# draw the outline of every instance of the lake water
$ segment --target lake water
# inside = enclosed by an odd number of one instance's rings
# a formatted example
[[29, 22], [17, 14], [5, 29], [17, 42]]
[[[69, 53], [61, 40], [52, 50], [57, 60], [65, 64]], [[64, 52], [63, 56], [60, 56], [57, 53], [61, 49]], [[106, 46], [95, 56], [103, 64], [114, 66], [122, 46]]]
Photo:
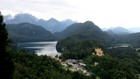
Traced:
[[25, 49], [34, 51], [36, 54], [40, 56], [41, 55], [53, 56], [53, 57], [57, 55], [61, 55], [58, 51], [57, 53], [56, 47], [57, 41], [53, 41], [49, 42], [30, 42], [18, 43], [18, 47], [25, 48]]

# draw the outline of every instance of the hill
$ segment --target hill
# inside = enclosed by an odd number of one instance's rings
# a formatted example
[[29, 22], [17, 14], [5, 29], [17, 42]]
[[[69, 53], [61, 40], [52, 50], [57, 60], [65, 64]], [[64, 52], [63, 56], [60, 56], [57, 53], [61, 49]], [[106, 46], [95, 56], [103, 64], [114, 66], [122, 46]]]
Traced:
[[140, 32], [136, 33], [133, 33], [128, 35], [116, 36], [115, 39], [116, 39], [118, 44], [130, 44], [134, 47], [140, 47]]
[[110, 42], [108, 41], [112, 41], [109, 39], [111, 39], [109, 35], [105, 32], [104, 32], [96, 25], [92, 22], [91, 21], [87, 21], [83, 23], [75, 23], [66, 28], [64, 31], [57, 33], [54, 35], [60, 39], [65, 39], [63, 38], [74, 36], [80, 39], [85, 39], [92, 40], [93, 39], [100, 42], [106, 44]]
[[59, 35], [64, 38], [63, 39], [61, 38], [60, 42], [59, 40], [56, 47], [58, 52], [61, 52], [63, 57], [67, 59], [71, 58], [76, 59], [82, 59], [86, 57], [92, 53], [96, 47], [98, 47], [104, 49], [103, 46], [108, 46], [111, 42], [112, 40], [108, 34], [104, 32], [96, 25], [92, 22], [91, 21], [87, 21], [83, 23], [77, 23], [73, 24], [68, 27], [63, 31], [57, 34], [58, 37]]
[[54, 38], [51, 33], [52, 32], [47, 31], [47, 30], [40, 26], [28, 23], [22, 23], [18, 24], [7, 24], [6, 27], [9, 33], [9, 37], [15, 41], [17, 42], [32, 41], [42, 41], [49, 40], [53, 40]]

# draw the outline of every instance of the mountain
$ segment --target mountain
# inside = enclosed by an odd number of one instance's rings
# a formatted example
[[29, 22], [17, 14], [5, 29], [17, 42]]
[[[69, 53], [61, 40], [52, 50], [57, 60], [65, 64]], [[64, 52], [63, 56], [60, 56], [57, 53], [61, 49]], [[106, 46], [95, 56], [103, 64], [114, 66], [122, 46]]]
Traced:
[[6, 15], [5, 17], [4, 15], [4, 22], [8, 21], [9, 20], [13, 19], [14, 18], [10, 15]]
[[73, 23], [75, 22], [71, 20], [67, 20], [60, 22], [57, 20], [53, 18], [49, 19], [48, 21], [44, 21], [43, 19], [38, 21], [38, 25], [40, 25], [44, 27], [46, 29], [52, 32], [52, 33], [59, 32], [63, 31], [64, 29]]
[[39, 19], [34, 16], [30, 14], [25, 13], [23, 14], [18, 14], [13, 17], [11, 17], [8, 15], [9, 16], [4, 16], [5, 22], [7, 24], [15, 24], [24, 23], [28, 23], [35, 24], [41, 26], [50, 31], [53, 33], [55, 32], [59, 32], [63, 30], [69, 25], [75, 21], [69, 20], [68, 20], [60, 22], [57, 20], [53, 18], [49, 19], [50, 20]]
[[17, 42], [32, 41], [40, 41], [53, 40], [54, 38], [51, 33], [52, 32], [47, 31], [47, 30], [40, 26], [28, 23], [21, 23], [19, 24], [7, 24], [6, 27], [9, 33], [9, 37], [13, 40]]
[[[64, 31], [57, 33], [54, 35], [57, 37], [60, 39], [61, 39], [72, 36], [78, 36], [78, 35], [82, 37], [84, 39], [94, 39], [100, 41], [105, 41], [103, 42], [107, 41], [106, 42], [108, 41], [106, 40], [110, 38], [108, 34], [107, 33], [102, 31], [99, 27], [92, 22], [91, 21], [87, 21], [83, 23], [75, 23], [66, 28]], [[102, 40], [103, 39], [105, 40]]]
[[[58, 41], [57, 46], [57, 50], [60, 52], [64, 51], [62, 49], [68, 46], [69, 47], [71, 48], [69, 49], [75, 49], [79, 47], [80, 46], [76, 46], [80, 44], [79, 42], [83, 42], [86, 41], [90, 43], [86, 43], [89, 44], [93, 44], [89, 46], [95, 46], [94, 45], [96, 46], [94, 47], [99, 46], [101, 46], [97, 43], [103, 44], [101, 45], [107, 46], [111, 43], [112, 39], [111, 38], [107, 33], [102, 31], [99, 27], [92, 22], [91, 21], [87, 21], [83, 23], [75, 23], [66, 28], [64, 31], [60, 32], [55, 34], [56, 37], [59, 37], [60, 41]], [[86, 47], [85, 48], [89, 47], [88, 46]], [[91, 41], [91, 43], [89, 42]]]
[[63, 30], [64, 30], [64, 26], [65, 25], [61, 24], [62, 23], [57, 20], [53, 18], [49, 19], [46, 23], [46, 27], [44, 27], [54, 33], [55, 32], [59, 32]]
[[37, 20], [39, 20], [34, 16], [30, 14], [19, 14], [15, 15], [13, 19], [6, 21], [7, 24], [13, 24], [26, 23], [37, 24]]
[[129, 34], [129, 31], [126, 29], [122, 27], [115, 27], [117, 28], [112, 28], [106, 31], [111, 35], [114, 34], [122, 35], [127, 34]]
[[69, 19], [68, 19], [61, 21], [62, 24], [66, 26], [69, 26], [74, 23], [78, 23], [75, 21], [73, 21]]

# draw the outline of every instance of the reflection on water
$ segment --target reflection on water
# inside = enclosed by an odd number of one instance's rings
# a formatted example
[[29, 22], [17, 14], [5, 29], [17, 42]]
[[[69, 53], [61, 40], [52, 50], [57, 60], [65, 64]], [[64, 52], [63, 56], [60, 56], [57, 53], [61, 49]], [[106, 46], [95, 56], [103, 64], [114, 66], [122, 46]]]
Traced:
[[22, 47], [29, 50], [34, 50], [37, 55], [42, 55], [53, 56], [53, 57], [57, 55], [59, 55], [61, 54], [56, 51], [56, 47], [57, 41], [53, 41], [51, 42], [28, 42], [22, 43], [18, 43], [18, 47]]

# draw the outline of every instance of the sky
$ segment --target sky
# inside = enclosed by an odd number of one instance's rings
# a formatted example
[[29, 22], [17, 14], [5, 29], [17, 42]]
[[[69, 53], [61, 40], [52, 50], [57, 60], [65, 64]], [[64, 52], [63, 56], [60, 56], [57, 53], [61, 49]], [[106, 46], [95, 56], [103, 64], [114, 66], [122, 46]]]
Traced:
[[22, 13], [28, 13], [33, 15], [37, 17], [38, 18], [42, 18], [46, 20], [53, 17], [54, 18], [60, 21], [64, 20], [65, 19], [69, 19], [80, 22], [91, 21], [93, 22], [100, 27], [103, 28], [117, 27], [120, 26], [125, 28], [129, 28], [140, 27], [140, 0], [7, 0], [0, 0], [0, 11], [2, 11], [2, 14], [5, 15], [10, 14], [14, 16], [15, 14]]

